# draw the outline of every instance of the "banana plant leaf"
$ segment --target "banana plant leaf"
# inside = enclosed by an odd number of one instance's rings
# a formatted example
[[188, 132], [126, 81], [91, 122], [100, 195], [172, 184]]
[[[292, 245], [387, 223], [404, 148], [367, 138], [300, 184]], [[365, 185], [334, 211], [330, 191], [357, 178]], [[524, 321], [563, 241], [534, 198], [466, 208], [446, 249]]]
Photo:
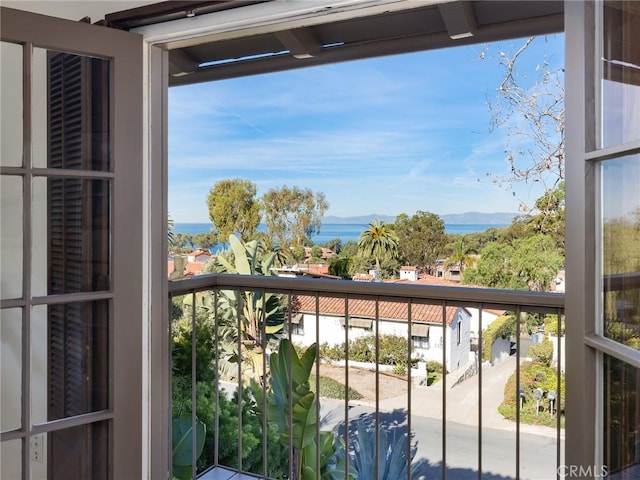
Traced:
[[[181, 416], [173, 419], [172, 426], [172, 452], [173, 473], [174, 477], [180, 480], [191, 479], [193, 474], [192, 456], [193, 448], [193, 433], [192, 420], [191, 416]], [[206, 426], [202, 421], [196, 420], [196, 445], [195, 458], [198, 459], [202, 453], [204, 447], [206, 432]]]

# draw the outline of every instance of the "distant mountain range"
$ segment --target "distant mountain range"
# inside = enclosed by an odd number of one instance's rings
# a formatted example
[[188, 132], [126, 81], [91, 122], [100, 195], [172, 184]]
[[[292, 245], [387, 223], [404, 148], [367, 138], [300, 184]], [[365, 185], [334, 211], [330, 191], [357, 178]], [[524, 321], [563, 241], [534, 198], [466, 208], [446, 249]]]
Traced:
[[[489, 213], [475, 212], [467, 212], [458, 214], [450, 214], [438, 215], [443, 219], [446, 224], [475, 224], [504, 225], [511, 224], [514, 217], [518, 216], [518, 213], [502, 212]], [[349, 217], [327, 216], [323, 217], [323, 223], [328, 224], [367, 224], [374, 220], [380, 220], [390, 224], [395, 220], [395, 216], [370, 214], [371, 215], [355, 216]]]

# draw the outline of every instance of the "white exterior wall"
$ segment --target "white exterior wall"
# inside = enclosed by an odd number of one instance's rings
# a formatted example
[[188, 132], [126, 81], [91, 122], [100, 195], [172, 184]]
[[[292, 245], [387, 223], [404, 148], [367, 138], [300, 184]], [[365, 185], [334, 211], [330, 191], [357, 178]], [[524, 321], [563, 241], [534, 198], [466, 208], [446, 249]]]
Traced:
[[400, 281], [404, 279], [412, 281], [417, 281], [418, 279], [418, 271], [416, 270], [406, 270], [401, 268], [399, 274]]
[[[470, 332], [478, 336], [480, 329], [480, 313], [479, 309], [475, 308], [466, 307], [470, 314]], [[482, 318], [481, 327], [483, 331], [487, 329], [490, 324], [500, 316], [494, 313], [483, 311], [482, 314]]]
[[[446, 343], [446, 366], [449, 371], [453, 371], [465, 366], [468, 362], [470, 347], [470, 315], [466, 310], [459, 308], [451, 324], [447, 329]], [[460, 341], [458, 344], [458, 329], [460, 329]]]
[[510, 357], [511, 349], [511, 341], [510, 337], [505, 338], [497, 337], [494, 342], [492, 346], [491, 359], [491, 364], [493, 365], [501, 361]]
[[[564, 371], [565, 367], [565, 337], [560, 337], [560, 354], [561, 370]], [[558, 337], [551, 337], [550, 340], [553, 346], [553, 357], [552, 359], [553, 363], [557, 365], [558, 359]]]
[[[326, 343], [331, 346], [337, 345], [344, 342], [344, 330], [341, 325], [339, 317], [319, 315], [319, 324], [322, 335], [319, 339], [316, 332], [316, 314], [304, 314], [300, 322], [300, 326], [303, 330], [303, 335], [292, 334], [291, 339], [293, 343], [304, 346], [309, 346], [315, 342], [319, 345]], [[355, 338], [355, 332], [351, 332], [350, 338]]]
[[[301, 321], [303, 334], [291, 334], [292, 343], [304, 346], [308, 346], [315, 342], [319, 344], [327, 343], [330, 347], [345, 343], [345, 330], [341, 323], [343, 317], [327, 315], [319, 315], [320, 337], [316, 336], [316, 314], [303, 314]], [[450, 372], [464, 366], [468, 363], [470, 348], [470, 316], [464, 309], [458, 309], [451, 326], [446, 328], [446, 367]], [[421, 357], [426, 361], [434, 360], [442, 363], [443, 331], [442, 326], [429, 324], [429, 348], [411, 348], [415, 357]], [[381, 320], [378, 325], [380, 335], [408, 336], [407, 322], [399, 321]], [[371, 330], [351, 326], [349, 333], [349, 340], [375, 334], [375, 324]], [[457, 333], [458, 325], [461, 329], [461, 336], [459, 345]]]

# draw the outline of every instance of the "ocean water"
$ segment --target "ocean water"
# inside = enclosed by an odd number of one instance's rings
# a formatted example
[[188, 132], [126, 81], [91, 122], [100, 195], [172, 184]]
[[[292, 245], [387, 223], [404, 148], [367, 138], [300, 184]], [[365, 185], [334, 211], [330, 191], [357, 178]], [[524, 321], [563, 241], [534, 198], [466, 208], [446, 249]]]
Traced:
[[[365, 230], [368, 226], [367, 224], [323, 224], [319, 234], [312, 237], [315, 244], [323, 244], [335, 238], [340, 238], [343, 244], [351, 240], [357, 241], [361, 232]], [[508, 225], [480, 224], [445, 224], [445, 231], [450, 234], [457, 234], [461, 235], [478, 232], [483, 232], [490, 228], [501, 228]], [[174, 230], [175, 233], [186, 233], [190, 234], [207, 233], [211, 230], [211, 223], [175, 223]], [[259, 231], [264, 231], [264, 225], [260, 224], [258, 228]]]

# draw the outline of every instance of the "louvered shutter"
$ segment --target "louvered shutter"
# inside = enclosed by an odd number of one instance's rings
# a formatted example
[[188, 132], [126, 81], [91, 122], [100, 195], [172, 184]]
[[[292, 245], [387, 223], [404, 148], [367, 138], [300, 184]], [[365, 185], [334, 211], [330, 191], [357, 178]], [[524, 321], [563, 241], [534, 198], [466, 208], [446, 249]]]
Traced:
[[[48, 181], [49, 295], [91, 291], [105, 287], [104, 278], [108, 277], [108, 234], [104, 241], [104, 232], [108, 227], [108, 202], [103, 201], [109, 190], [104, 181], [76, 178], [51, 177]], [[48, 420], [59, 419], [108, 408], [106, 391], [108, 383], [108, 306], [105, 301], [69, 303], [49, 306]], [[102, 87], [103, 82], [91, 82], [96, 73], [100, 80], [102, 61], [71, 54], [50, 53], [48, 57], [49, 67], [49, 99], [48, 164], [49, 168], [91, 169], [94, 160], [100, 165], [104, 163], [102, 148], [108, 117], [103, 104], [93, 101], [92, 89]], [[92, 443], [107, 441], [105, 436], [90, 434], [94, 426], [52, 432], [49, 442], [50, 478], [88, 478], [101, 471], [92, 464], [92, 451], [103, 447]]]

